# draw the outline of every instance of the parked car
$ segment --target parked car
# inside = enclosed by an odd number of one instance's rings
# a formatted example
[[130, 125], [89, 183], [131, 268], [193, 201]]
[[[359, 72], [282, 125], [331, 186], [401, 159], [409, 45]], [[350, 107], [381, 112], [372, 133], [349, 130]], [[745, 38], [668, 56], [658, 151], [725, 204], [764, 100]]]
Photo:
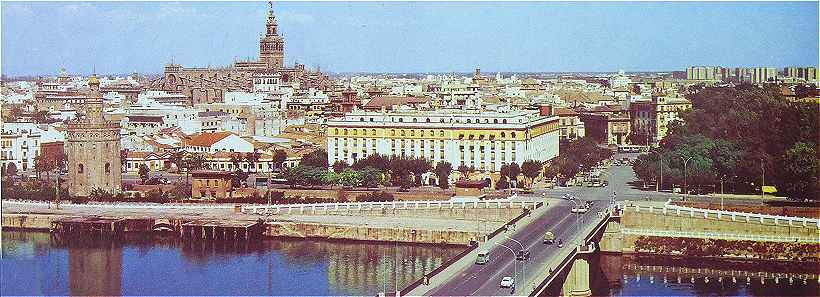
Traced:
[[515, 286], [514, 279], [515, 278], [508, 276], [504, 276], [506, 277], [503, 277], [500, 283], [500, 287], [503, 288], [511, 288]]

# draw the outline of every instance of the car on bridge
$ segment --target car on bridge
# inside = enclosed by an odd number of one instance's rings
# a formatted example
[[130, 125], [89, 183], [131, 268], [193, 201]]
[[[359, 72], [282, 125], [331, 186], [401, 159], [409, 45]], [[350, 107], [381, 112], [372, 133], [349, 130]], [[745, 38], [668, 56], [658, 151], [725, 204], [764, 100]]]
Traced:
[[527, 260], [530, 256], [530, 252], [527, 250], [519, 250], [516, 256], [516, 260], [523, 261]]
[[483, 265], [489, 262], [489, 251], [479, 251], [479, 252], [476, 259], [475, 264]]
[[553, 232], [549, 231], [544, 234], [543, 241], [544, 244], [550, 244], [554, 243], [555, 239]]
[[515, 282], [513, 277], [508, 276], [504, 276], [506, 277], [503, 277], [500, 283], [500, 287], [503, 288], [511, 288], [515, 286]]

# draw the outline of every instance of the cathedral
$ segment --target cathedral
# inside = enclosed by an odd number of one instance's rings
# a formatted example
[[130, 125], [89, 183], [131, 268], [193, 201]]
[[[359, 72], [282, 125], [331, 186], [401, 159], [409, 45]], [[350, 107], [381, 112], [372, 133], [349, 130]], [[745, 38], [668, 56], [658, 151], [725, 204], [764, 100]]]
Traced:
[[225, 92], [242, 91], [249, 92], [253, 91], [253, 78], [275, 75], [279, 76], [282, 83], [289, 83], [298, 82], [302, 89], [310, 88], [325, 89], [329, 86], [330, 80], [318, 70], [314, 71], [306, 70], [304, 65], [297, 63], [292, 67], [284, 67], [284, 48], [285, 40], [280, 34], [276, 18], [274, 14], [271, 2], [268, 12], [265, 32], [259, 42], [259, 57], [257, 61], [239, 61], [228, 67], [215, 69], [209, 68], [186, 68], [174, 63], [166, 65], [164, 69], [164, 75], [151, 83], [150, 89], [181, 93], [189, 98], [190, 105], [222, 102]]
[[68, 191], [70, 196], [89, 196], [94, 189], [99, 189], [112, 193], [117, 193], [121, 191], [120, 127], [118, 123], [104, 119], [103, 104], [103, 97], [100, 91], [100, 83], [94, 74], [88, 81], [90, 90], [76, 119], [69, 121], [66, 125], [66, 131], [65, 152], [67, 161]]

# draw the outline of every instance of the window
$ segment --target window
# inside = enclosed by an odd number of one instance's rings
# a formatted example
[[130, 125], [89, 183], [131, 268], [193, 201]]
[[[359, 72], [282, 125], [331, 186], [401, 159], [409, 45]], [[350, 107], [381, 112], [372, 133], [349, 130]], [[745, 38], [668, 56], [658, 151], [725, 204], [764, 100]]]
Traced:
[[110, 163], [106, 163], [105, 166], [105, 174], [109, 174], [111, 173], [110, 168]]
[[507, 120], [505, 119], [503, 119], [502, 123], [505, 124], [507, 124]]
[[78, 171], [76, 171], [80, 174], [84, 173], [84, 166], [81, 162], [79, 165], [78, 163]]
[[334, 132], [337, 136], [339, 133], [339, 129], [337, 128], [336, 127]]
[[494, 124], [498, 124], [498, 119], [494, 119], [493, 122]]
[[403, 122], [403, 118], [399, 118], [399, 122]]
[[467, 119], [466, 122], [466, 123], [471, 124], [471, 122], [472, 124], [471, 119]]
[[444, 130], [440, 130], [439, 133], [440, 131], [439, 135], [440, 137], [444, 137]]
[[516, 137], [516, 133], [515, 132], [511, 132], [511, 138], [515, 138]]
[[364, 118], [360, 118], [360, 122], [364, 122]]
[[506, 137], [506, 133], [505, 132], [501, 132], [501, 138], [505, 138]]
[[400, 136], [405, 136], [405, 130], [401, 130], [400, 134], [402, 135]]
[[371, 133], [374, 137], [376, 134], [376, 130], [375, 129], [371, 129]]
[[431, 122], [429, 117], [428, 119], [427, 117], [426, 122], [429, 123]]
[[413, 118], [413, 123], [416, 123], [417, 121], [417, 119], [415, 118]]
[[394, 129], [390, 129], [392, 130], [390, 132], [391, 136], [395, 136], [396, 134]]
[[348, 135], [348, 130], [346, 129], [344, 129], [343, 133], [344, 135]]

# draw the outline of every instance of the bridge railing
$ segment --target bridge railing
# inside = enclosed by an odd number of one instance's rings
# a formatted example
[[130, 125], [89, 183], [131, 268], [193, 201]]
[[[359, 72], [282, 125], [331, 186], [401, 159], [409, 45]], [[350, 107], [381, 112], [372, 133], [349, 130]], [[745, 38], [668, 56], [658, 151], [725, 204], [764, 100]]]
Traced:
[[784, 224], [792, 227], [796, 222], [805, 227], [813, 226], [820, 229], [820, 219], [800, 217], [772, 215], [766, 214], [751, 213], [721, 210], [706, 209], [675, 205], [669, 200], [661, 207], [633, 205], [623, 206], [625, 210], [633, 210], [636, 212], [646, 211], [651, 213], [658, 212], [664, 215], [674, 214], [679, 216], [688, 214], [691, 217], [699, 216], [697, 217], [709, 218], [711, 217], [721, 219], [725, 217], [731, 219], [732, 221], [743, 220], [746, 222], [750, 222], [754, 221], [762, 223], [767, 222], [772, 222], [776, 225]]
[[709, 239], [718, 238], [726, 240], [737, 240], [758, 241], [781, 242], [815, 243], [818, 242], [817, 238], [808, 238], [804, 237], [780, 235], [776, 236], [741, 234], [735, 234], [712, 232], [671, 231], [644, 230], [622, 229], [622, 234], [664, 237], [677, 237], [696, 238]]
[[322, 211], [360, 211], [393, 209], [400, 210], [455, 208], [513, 208], [534, 209], [539, 202], [523, 201], [513, 201], [506, 199], [499, 199], [497, 200], [473, 201], [405, 201], [379, 202], [358, 202], [336, 203], [296, 204], [247, 205], [241, 207], [242, 213], [255, 214], [279, 214], [283, 212], [290, 213], [294, 211], [304, 212], [307, 211], [311, 212]]

